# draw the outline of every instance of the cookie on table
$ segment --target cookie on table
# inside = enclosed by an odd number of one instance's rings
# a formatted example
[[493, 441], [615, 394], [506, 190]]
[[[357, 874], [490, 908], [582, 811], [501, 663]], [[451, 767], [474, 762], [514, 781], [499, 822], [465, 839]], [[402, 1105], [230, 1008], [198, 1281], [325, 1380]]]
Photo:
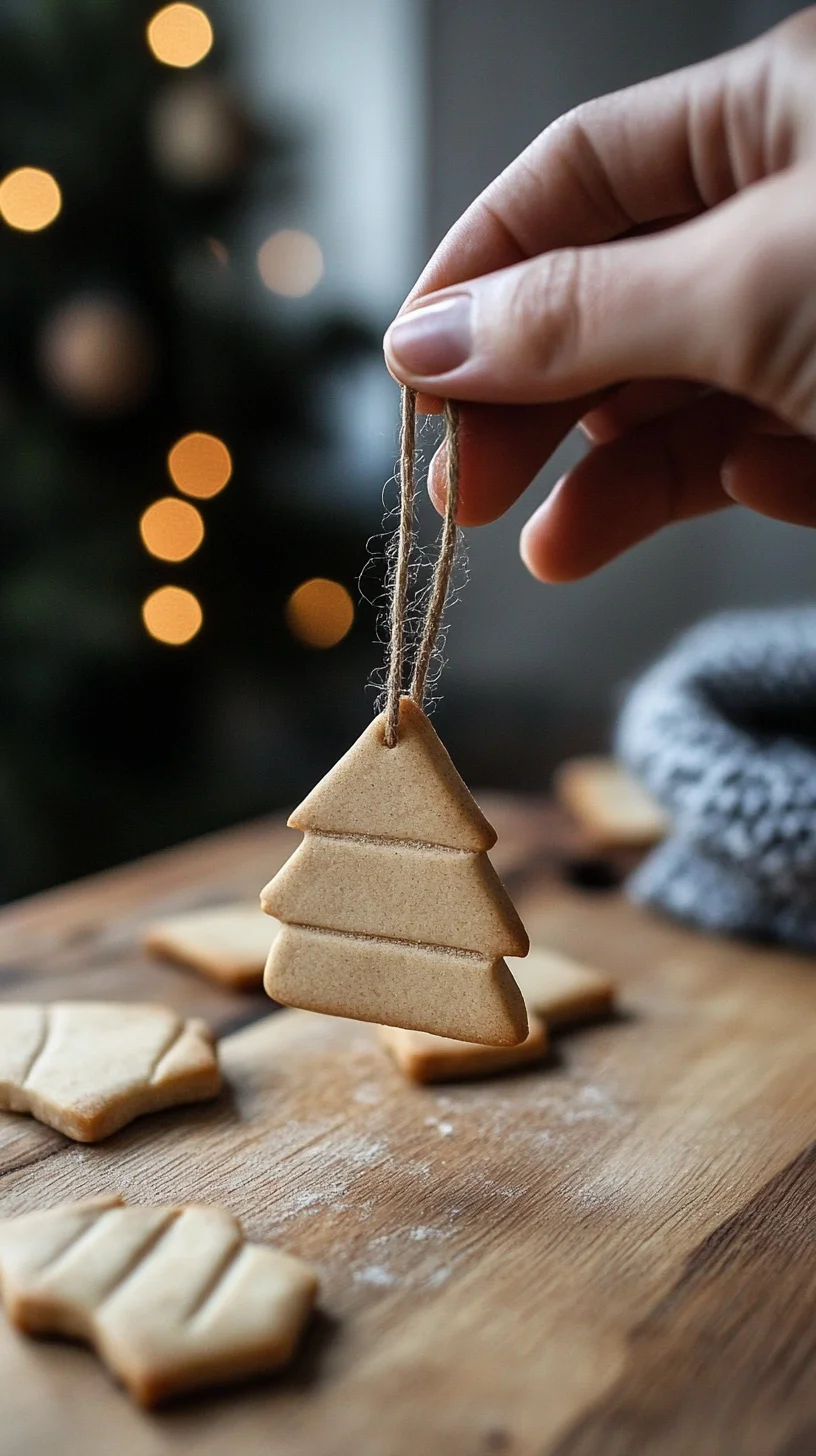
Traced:
[[534, 947], [525, 959], [508, 957], [511, 971], [525, 1001], [530, 1029], [526, 1041], [515, 1047], [492, 1047], [459, 1041], [418, 1031], [385, 1026], [378, 1027], [379, 1039], [404, 1074], [415, 1082], [459, 1080], [492, 1075], [542, 1060], [548, 1051], [548, 1032], [595, 1020], [611, 1013], [614, 1003], [614, 984], [608, 976], [557, 952]]
[[213, 1098], [220, 1092], [221, 1076], [213, 1038], [204, 1021], [183, 1018], [168, 1007], [146, 1003], [87, 1002], [0, 1004], [0, 1111], [24, 1112], [79, 1142], [95, 1142], [111, 1134], [138, 1116], [182, 1104]]
[[527, 958], [521, 959], [510, 958], [510, 968], [523, 996], [529, 1011], [541, 1016], [551, 1030], [601, 1018], [610, 1014], [614, 1007], [615, 983], [606, 974], [586, 966], [559, 952], [533, 947]]
[[478, 1078], [510, 1070], [539, 1061], [545, 1057], [548, 1049], [547, 1029], [542, 1020], [533, 1013], [528, 1012], [528, 1035], [524, 1041], [514, 1046], [495, 1047], [462, 1041], [416, 1030], [382, 1026], [377, 1029], [379, 1039], [403, 1073], [413, 1081], [423, 1083]]
[[647, 791], [622, 764], [611, 758], [588, 756], [569, 760], [560, 765], [554, 777], [554, 786], [557, 798], [581, 827], [588, 845], [599, 850], [647, 848], [664, 838], [670, 826], [667, 816]]
[[264, 970], [271, 946], [280, 928], [279, 924], [263, 913], [257, 903], [224, 905], [192, 911], [168, 917], [148, 927], [144, 935], [144, 945], [151, 954], [195, 970], [224, 987], [236, 990], [261, 989]]
[[239, 1222], [225, 1209], [211, 1206], [127, 1206], [118, 1196], [108, 1196], [0, 1221], [0, 1288], [9, 1319], [28, 1335], [62, 1335], [87, 1341], [138, 1404], [148, 1408], [178, 1394], [277, 1370], [290, 1359], [313, 1306], [317, 1288], [316, 1274], [302, 1261], [270, 1247], [245, 1242]]

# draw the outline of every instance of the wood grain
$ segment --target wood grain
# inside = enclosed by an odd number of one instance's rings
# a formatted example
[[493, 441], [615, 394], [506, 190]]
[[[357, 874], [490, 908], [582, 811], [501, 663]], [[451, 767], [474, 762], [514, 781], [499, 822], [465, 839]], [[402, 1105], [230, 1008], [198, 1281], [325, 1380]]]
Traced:
[[[405, 1083], [367, 1027], [298, 1012], [271, 1013], [221, 1042], [229, 1089], [215, 1105], [145, 1118], [96, 1148], [78, 1148], [24, 1118], [0, 1118], [0, 1212], [8, 1214], [106, 1190], [137, 1200], [222, 1201], [241, 1217], [250, 1238], [274, 1241], [316, 1263], [323, 1279], [321, 1313], [294, 1368], [282, 1379], [146, 1416], [134, 1410], [85, 1350], [22, 1341], [0, 1320], [0, 1450], [22, 1456], [57, 1449], [69, 1456], [274, 1452], [276, 1456], [490, 1456], [620, 1456], [631, 1453], [803, 1456], [814, 1449], [814, 1183], [816, 968], [804, 958], [700, 938], [629, 907], [617, 894], [591, 896], [563, 887], [549, 872], [552, 820], [533, 806], [520, 812], [509, 870], [531, 937], [614, 973], [623, 988], [620, 1019], [565, 1037], [546, 1066], [470, 1086], [416, 1087]], [[19, 972], [4, 994], [136, 994], [158, 995], [223, 1025], [259, 1011], [176, 969], [147, 963], [136, 947], [139, 926], [157, 911], [250, 893], [298, 839], [263, 824], [4, 912], [0, 919], [0, 957]], [[513, 808], [504, 805], [508, 842], [512, 844]]]
[[[559, 1443], [553, 1456], [612, 1456], [688, 1449], [702, 1456], [737, 1450], [747, 1456], [772, 1450], [816, 1452], [816, 1281], [813, 1262], [816, 1243], [816, 1142], [692, 1252], [676, 1285], [634, 1332], [621, 1376], [600, 1404]], [[790, 1413], [795, 1406], [797, 1412], [792, 1431]]]

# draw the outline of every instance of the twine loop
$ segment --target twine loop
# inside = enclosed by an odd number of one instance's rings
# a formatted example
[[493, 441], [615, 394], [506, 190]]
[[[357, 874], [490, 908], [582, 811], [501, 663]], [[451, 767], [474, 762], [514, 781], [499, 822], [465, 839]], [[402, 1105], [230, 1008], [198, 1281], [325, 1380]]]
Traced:
[[[416, 392], [403, 386], [401, 397], [400, 460], [399, 470], [400, 512], [391, 604], [386, 703], [383, 742], [389, 748], [395, 747], [398, 739], [399, 707], [403, 684], [406, 650], [407, 614], [411, 556], [413, 548], [416, 495], [415, 470], [416, 442]], [[446, 506], [438, 554], [429, 593], [428, 603], [408, 694], [421, 709], [426, 696], [428, 675], [439, 637], [457, 548], [456, 516], [459, 491], [459, 409], [453, 401], [445, 401]]]

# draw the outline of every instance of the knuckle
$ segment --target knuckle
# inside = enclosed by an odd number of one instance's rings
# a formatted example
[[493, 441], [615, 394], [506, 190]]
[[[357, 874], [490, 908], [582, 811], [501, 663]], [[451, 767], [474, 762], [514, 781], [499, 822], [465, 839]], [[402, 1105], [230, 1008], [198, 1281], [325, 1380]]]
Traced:
[[600, 140], [605, 131], [608, 112], [613, 103], [609, 97], [599, 97], [575, 106], [550, 127], [549, 136], [560, 164], [568, 174], [572, 188], [584, 199], [588, 212], [593, 218], [598, 238], [617, 235], [630, 227], [633, 220], [617, 193]]
[[565, 249], [542, 257], [520, 272], [511, 305], [513, 333], [524, 341], [525, 366], [540, 374], [568, 371], [571, 363], [579, 353], [582, 330], [583, 265], [581, 252], [577, 249]]
[[598, 104], [596, 98], [577, 104], [550, 122], [542, 135], [542, 139], [547, 141], [551, 147], [569, 155], [573, 152], [576, 146], [582, 146], [591, 126]]

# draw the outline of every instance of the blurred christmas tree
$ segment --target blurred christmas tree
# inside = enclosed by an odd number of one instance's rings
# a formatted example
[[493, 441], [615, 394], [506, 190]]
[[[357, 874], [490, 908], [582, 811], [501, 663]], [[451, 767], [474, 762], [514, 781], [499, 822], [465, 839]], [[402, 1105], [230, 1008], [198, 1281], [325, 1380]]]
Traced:
[[[0, 19], [0, 514], [0, 894], [19, 894], [298, 797], [314, 768], [297, 732], [342, 680], [360, 683], [368, 667], [373, 623], [364, 616], [349, 633], [355, 578], [364, 564], [366, 531], [358, 519], [306, 515], [293, 484], [321, 442], [321, 380], [371, 342], [347, 320], [299, 331], [253, 315], [224, 243], [270, 159], [291, 173], [291, 151], [281, 138], [260, 137], [243, 117], [225, 84], [219, 18], [189, 6], [157, 7], [135, 0], [6, 0]], [[290, 295], [307, 291], [321, 270], [318, 245], [301, 233], [281, 231], [263, 249], [259, 267], [268, 285]], [[334, 584], [310, 586], [289, 597], [309, 577]], [[315, 651], [349, 632], [331, 654]]]

